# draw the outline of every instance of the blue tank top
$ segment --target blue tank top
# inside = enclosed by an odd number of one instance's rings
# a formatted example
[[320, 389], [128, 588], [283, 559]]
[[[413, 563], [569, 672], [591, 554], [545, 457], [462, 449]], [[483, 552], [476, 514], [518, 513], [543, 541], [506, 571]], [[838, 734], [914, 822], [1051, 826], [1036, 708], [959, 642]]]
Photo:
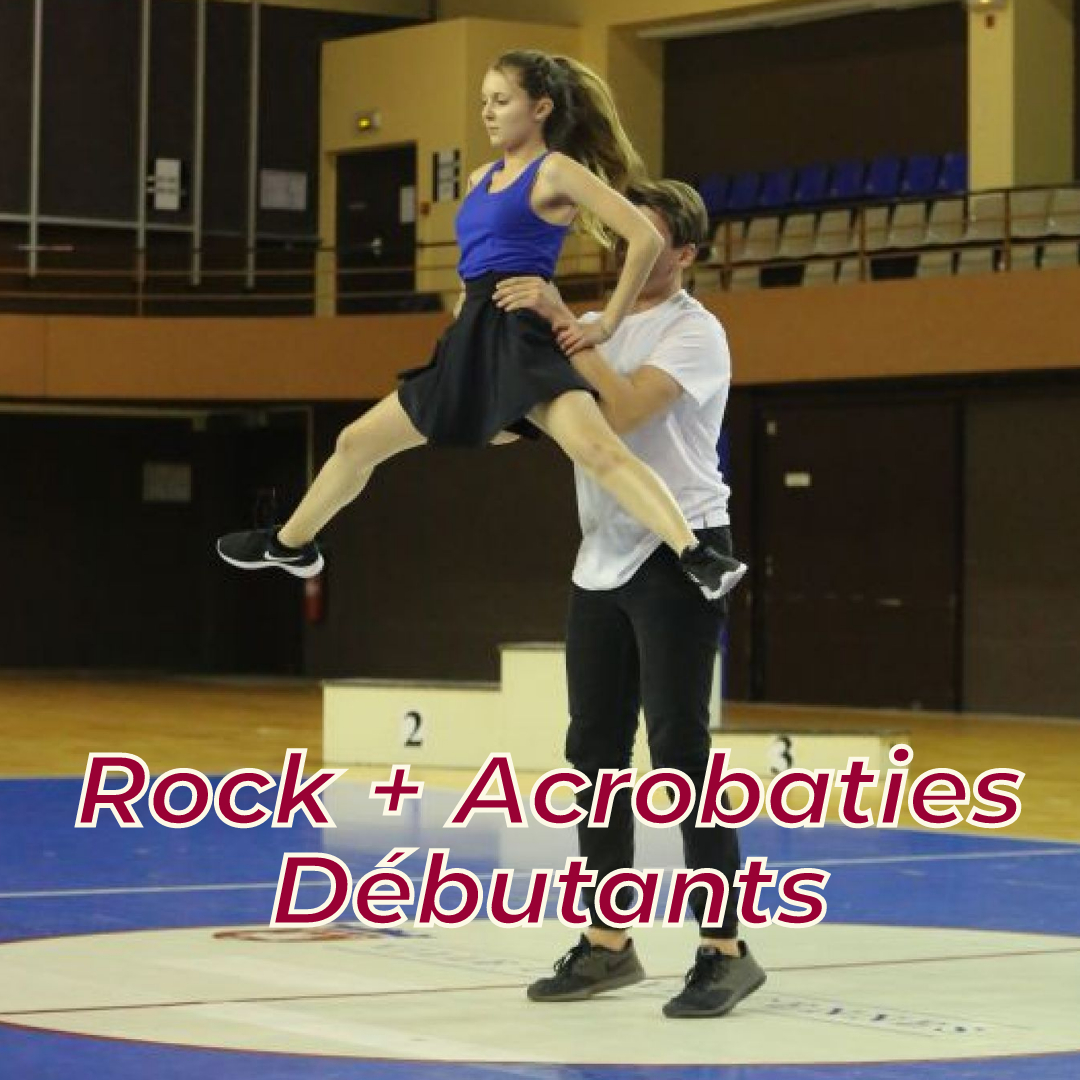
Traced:
[[543, 154], [528, 165], [507, 188], [492, 193], [489, 188], [494, 173], [504, 168], [501, 163], [494, 164], [475, 187], [467, 194], [455, 218], [455, 229], [460, 252], [458, 273], [465, 282], [489, 272], [513, 271], [552, 278], [569, 225], [555, 225], [544, 220], [532, 209], [529, 199], [537, 171], [547, 155]]

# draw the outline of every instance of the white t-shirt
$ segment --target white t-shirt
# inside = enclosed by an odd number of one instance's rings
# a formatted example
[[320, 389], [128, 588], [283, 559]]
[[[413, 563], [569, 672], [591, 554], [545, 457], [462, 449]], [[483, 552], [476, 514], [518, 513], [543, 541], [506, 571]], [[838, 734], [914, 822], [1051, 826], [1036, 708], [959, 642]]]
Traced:
[[[670, 407], [623, 437], [626, 445], [666, 482], [692, 527], [729, 525], [729, 490], [720, 471], [717, 448], [731, 379], [730, 355], [723, 326], [707, 309], [683, 290], [657, 306], [626, 316], [612, 337], [598, 348], [606, 363], [625, 376], [648, 364], [666, 372], [681, 385], [683, 392]], [[624, 585], [663, 541], [632, 518], [608, 492], [578, 468], [574, 468], [582, 539], [573, 574], [574, 584], [588, 590], [606, 590]], [[582, 322], [600, 318], [597, 311], [582, 316]]]

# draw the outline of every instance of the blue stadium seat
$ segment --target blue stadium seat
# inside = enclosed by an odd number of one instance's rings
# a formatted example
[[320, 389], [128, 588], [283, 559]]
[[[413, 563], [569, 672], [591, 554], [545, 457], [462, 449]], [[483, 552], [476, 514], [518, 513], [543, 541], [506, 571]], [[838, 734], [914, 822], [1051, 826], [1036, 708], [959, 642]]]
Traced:
[[897, 156], [885, 155], [873, 159], [868, 168], [863, 190], [864, 197], [880, 200], [895, 198], [899, 193], [901, 170], [901, 162]]
[[717, 173], [711, 173], [701, 178], [697, 186], [710, 217], [722, 213], [725, 208], [730, 179]]
[[919, 154], [910, 156], [906, 163], [900, 188], [900, 193], [905, 196], [926, 197], [934, 192], [941, 167], [941, 159], [936, 155]]
[[861, 197], [863, 188], [864, 166], [862, 162], [852, 160], [839, 163], [833, 169], [831, 182], [828, 187], [826, 195], [828, 200], [833, 201], [852, 202]]
[[764, 174], [761, 190], [758, 201], [758, 206], [763, 209], [780, 209], [788, 206], [791, 202], [794, 179], [793, 169], [782, 169]]
[[797, 175], [792, 201], [794, 205], [803, 206], [820, 204], [825, 201], [828, 182], [828, 166], [821, 164], [815, 164], [800, 169]]
[[733, 179], [728, 193], [726, 211], [730, 213], [751, 211], [757, 204], [757, 200], [760, 184], [760, 178], [758, 172], [747, 172], [736, 175]]
[[936, 187], [937, 192], [941, 194], [957, 195], [966, 193], [968, 186], [968, 155], [964, 152], [953, 152], [944, 156]]

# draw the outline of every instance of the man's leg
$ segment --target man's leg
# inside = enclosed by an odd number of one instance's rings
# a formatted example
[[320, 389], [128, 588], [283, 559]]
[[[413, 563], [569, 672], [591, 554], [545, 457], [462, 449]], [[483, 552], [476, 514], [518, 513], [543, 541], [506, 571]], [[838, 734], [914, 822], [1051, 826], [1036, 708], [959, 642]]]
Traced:
[[[692, 813], [680, 824], [686, 867], [718, 869], [729, 883], [729, 893], [721, 927], [701, 928], [707, 909], [707, 893], [702, 887], [691, 892], [688, 902], [700, 926], [700, 946], [684, 991], [664, 1007], [668, 1016], [721, 1016], [764, 981], [764, 974], [739, 940], [736, 893], [731, 886], [739, 869], [738, 831], [721, 827], [698, 829], [694, 824], [702, 795], [710, 751], [709, 706], [716, 653], [724, 616], [723, 603], [709, 603], [687, 582], [667, 550], [659, 549], [625, 587], [627, 608], [633, 621], [640, 659], [642, 692], [653, 767], [678, 769], [691, 779], [697, 795]], [[728, 529], [700, 530], [702, 540], [721, 551], [731, 550]]]
[[[591, 814], [597, 776], [601, 768], [626, 768], [630, 763], [639, 710], [638, 666], [635, 639], [629, 622], [616, 601], [617, 590], [596, 592], [573, 588], [566, 647], [570, 719], [566, 742], [566, 760], [590, 779], [594, 785], [577, 794], [578, 806]], [[555, 974], [529, 986], [529, 997], [536, 1001], [578, 1000], [640, 980], [645, 976], [628, 936], [621, 930], [605, 926], [594, 911], [594, 889], [584, 891], [593, 922], [579, 941], [556, 965]], [[586, 819], [578, 825], [579, 850], [600, 882], [608, 872], [633, 865], [634, 843], [630, 793], [623, 788], [613, 799], [609, 825], [602, 829], [589, 829]]]
[[[637, 647], [631, 623], [617, 602], [617, 590], [595, 592], [574, 588], [571, 600], [566, 653], [570, 721], [565, 750], [567, 761], [590, 779], [593, 785], [577, 794], [578, 806], [592, 814], [597, 776], [601, 768], [624, 769], [630, 766], [640, 707]], [[611, 871], [631, 867], [634, 860], [634, 824], [630, 789], [622, 788], [613, 797], [608, 828], [589, 828], [587, 818], [577, 825], [580, 854], [587, 858], [587, 869], [597, 872], [597, 885]], [[597, 943], [620, 946], [625, 935], [606, 926], [594, 910], [595, 889], [585, 889], [582, 894], [592, 916], [592, 926], [599, 932], [587, 934]]]

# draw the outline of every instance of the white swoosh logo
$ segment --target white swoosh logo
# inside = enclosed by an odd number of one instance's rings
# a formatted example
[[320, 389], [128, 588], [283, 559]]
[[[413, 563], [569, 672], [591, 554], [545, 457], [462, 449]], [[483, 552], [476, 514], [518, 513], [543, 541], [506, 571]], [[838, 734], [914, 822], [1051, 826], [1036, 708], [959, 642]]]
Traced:
[[274, 555], [268, 548], [264, 553], [264, 557], [267, 561], [277, 563], [285, 563], [296, 562], [304, 558], [303, 554], [299, 554], [294, 556], [278, 557]]

